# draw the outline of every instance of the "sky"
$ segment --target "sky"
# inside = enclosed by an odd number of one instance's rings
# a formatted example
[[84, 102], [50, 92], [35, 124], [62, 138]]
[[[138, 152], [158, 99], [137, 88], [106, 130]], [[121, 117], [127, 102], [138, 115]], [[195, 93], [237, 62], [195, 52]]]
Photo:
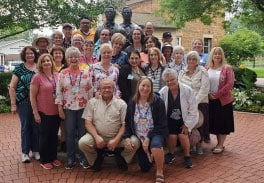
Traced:
[[[33, 32], [35, 34], [42, 35], [45, 36], [43, 35], [47, 36], [51, 36], [51, 35], [54, 30], [53, 30], [50, 28], [43, 28], [41, 29], [34, 29]], [[62, 27], [61, 26], [57, 28], [59, 29], [56, 30], [62, 31]]]

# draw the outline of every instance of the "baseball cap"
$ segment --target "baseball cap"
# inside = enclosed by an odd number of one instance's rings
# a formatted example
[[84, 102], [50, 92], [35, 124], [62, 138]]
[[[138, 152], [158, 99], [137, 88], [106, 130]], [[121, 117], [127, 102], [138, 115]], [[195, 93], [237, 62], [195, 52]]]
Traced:
[[172, 37], [171, 32], [164, 32], [163, 34], [163, 38], [165, 38]]
[[71, 28], [72, 29], [73, 28], [71, 24], [69, 23], [64, 23], [62, 27], [63, 29], [67, 27]]

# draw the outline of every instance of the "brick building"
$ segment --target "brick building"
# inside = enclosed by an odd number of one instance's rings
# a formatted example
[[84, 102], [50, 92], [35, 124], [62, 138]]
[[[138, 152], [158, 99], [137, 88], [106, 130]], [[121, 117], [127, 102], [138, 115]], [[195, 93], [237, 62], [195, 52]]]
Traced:
[[173, 45], [180, 45], [184, 47], [187, 52], [191, 50], [191, 44], [194, 39], [199, 38], [204, 40], [204, 53], [208, 53], [213, 47], [218, 46], [219, 41], [221, 40], [224, 35], [224, 28], [222, 27], [222, 23], [224, 19], [220, 17], [214, 19], [214, 23], [210, 25], [205, 25], [198, 20], [186, 23], [184, 28], [177, 30], [174, 25], [168, 25], [164, 24], [164, 19], [161, 17], [156, 17], [153, 13], [159, 6], [157, 0], [127, 0], [126, 3], [132, 10], [133, 14], [132, 21], [142, 26], [148, 21], [153, 22], [155, 31], [154, 34], [156, 36], [161, 40], [163, 32], [168, 31], [172, 32], [173, 38]]

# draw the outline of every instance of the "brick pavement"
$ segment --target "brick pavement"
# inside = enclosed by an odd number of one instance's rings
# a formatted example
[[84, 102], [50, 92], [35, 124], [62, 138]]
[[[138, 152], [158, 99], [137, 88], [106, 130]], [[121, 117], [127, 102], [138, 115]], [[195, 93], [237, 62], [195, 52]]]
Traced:
[[[235, 112], [235, 132], [228, 137], [225, 145], [226, 148], [223, 154], [216, 155], [212, 154], [210, 149], [214, 146], [215, 139], [212, 135], [212, 142], [209, 144], [205, 144], [205, 151], [204, 155], [193, 155], [193, 162], [194, 166], [191, 170], [183, 168], [183, 155], [179, 152], [177, 157], [173, 164], [169, 165], [165, 165], [165, 174], [166, 182], [171, 183], [177, 182], [186, 183], [190, 182], [195, 183], [208, 183], [212, 182], [217, 183], [264, 183], [264, 142], [263, 138], [264, 126], [264, 115], [241, 113]], [[40, 182], [45, 183], [135, 183], [150, 183], [154, 182], [154, 169], [147, 173], [141, 173], [136, 163], [129, 166], [129, 171], [123, 172], [116, 168], [114, 163], [108, 160], [104, 163], [102, 171], [95, 173], [90, 170], [85, 170], [80, 167], [70, 170], [65, 170], [64, 167], [47, 170], [43, 170], [35, 159], [32, 163], [26, 164], [21, 163], [20, 136], [20, 125], [17, 116], [9, 114], [0, 114], [0, 182], [7, 183], [11, 182], [16, 183], [25, 183], [29, 182], [36, 183]]]

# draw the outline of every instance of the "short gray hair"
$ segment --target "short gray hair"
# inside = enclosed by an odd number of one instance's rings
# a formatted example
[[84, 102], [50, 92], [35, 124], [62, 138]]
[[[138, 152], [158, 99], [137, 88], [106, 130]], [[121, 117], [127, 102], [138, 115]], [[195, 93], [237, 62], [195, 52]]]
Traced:
[[177, 74], [176, 70], [170, 68], [166, 68], [163, 72], [162, 75], [162, 79], [165, 81], [167, 77], [171, 76], [177, 78], [178, 78], [178, 72]]
[[175, 46], [173, 49], [173, 53], [177, 52], [175, 51], [181, 51], [184, 55], [184, 47], [180, 46]]
[[186, 57], [186, 61], [189, 59], [187, 58], [194, 57], [192, 56], [196, 57], [198, 65], [200, 62], [200, 57], [198, 52], [196, 51], [191, 51], [187, 53]]
[[73, 55], [79, 57], [80, 58], [81, 57], [81, 53], [77, 47], [72, 46], [68, 48], [67, 47], [65, 54], [66, 59]]

